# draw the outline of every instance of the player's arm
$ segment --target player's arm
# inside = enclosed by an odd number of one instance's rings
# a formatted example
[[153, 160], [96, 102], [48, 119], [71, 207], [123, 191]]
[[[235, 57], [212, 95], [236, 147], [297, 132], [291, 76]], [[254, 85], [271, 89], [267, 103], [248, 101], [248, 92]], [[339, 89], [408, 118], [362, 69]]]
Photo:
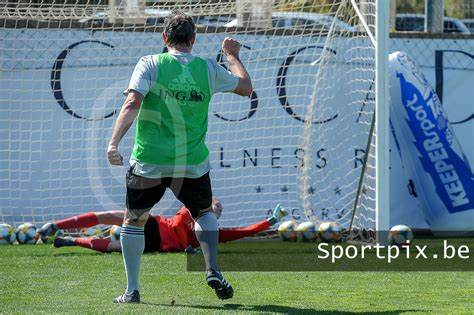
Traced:
[[240, 47], [240, 43], [234, 39], [226, 37], [222, 44], [222, 50], [227, 57], [227, 60], [229, 65], [229, 69], [233, 75], [237, 77], [239, 80], [238, 84], [234, 92], [235, 93], [242, 96], [251, 96], [253, 89], [251, 79], [245, 67], [241, 61], [239, 57]]
[[108, 146], [108, 158], [109, 162], [113, 165], [123, 165], [123, 158], [120, 154], [118, 150], [118, 146], [121, 140], [128, 130], [133, 123], [138, 113], [141, 104], [144, 98], [144, 96], [138, 92], [131, 90], [128, 94], [126, 99], [122, 107], [119, 115], [117, 119], [113, 130], [111, 139]]

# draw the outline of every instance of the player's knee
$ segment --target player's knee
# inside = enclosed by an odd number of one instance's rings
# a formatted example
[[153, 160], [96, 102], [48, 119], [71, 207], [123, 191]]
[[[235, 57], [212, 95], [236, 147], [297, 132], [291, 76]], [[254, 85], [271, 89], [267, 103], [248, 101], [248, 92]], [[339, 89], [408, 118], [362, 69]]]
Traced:
[[133, 226], [144, 227], [148, 219], [149, 215], [149, 210], [142, 211], [132, 210], [128, 210], [125, 212], [124, 223], [125, 224]]
[[129, 219], [129, 218], [124, 220], [124, 224], [130, 225], [131, 226], [144, 227], [147, 220], [148, 219]]
[[196, 215], [192, 217], [194, 217], [194, 219], [197, 219], [202, 216], [208, 213], [213, 213], [212, 208], [212, 206], [208, 206], [210, 207], [203, 209], [193, 212], [196, 213]]

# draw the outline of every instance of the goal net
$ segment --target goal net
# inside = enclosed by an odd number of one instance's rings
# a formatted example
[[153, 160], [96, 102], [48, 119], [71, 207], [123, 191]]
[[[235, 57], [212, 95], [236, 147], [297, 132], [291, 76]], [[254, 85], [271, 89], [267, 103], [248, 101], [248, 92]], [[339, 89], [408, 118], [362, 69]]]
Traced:
[[[25, 222], [42, 223], [86, 212], [123, 209], [125, 200], [125, 168], [108, 165], [106, 150], [117, 114], [125, 98], [123, 94], [135, 65], [140, 57], [166, 51], [161, 38], [164, 17], [173, 9], [180, 9], [195, 18], [198, 33], [193, 53], [202, 57], [216, 59], [225, 67], [226, 61], [220, 51], [222, 40], [228, 35], [242, 42], [241, 59], [251, 75], [254, 91], [251, 97], [245, 98], [230, 94], [215, 94], [210, 106], [207, 142], [210, 152], [213, 194], [221, 199], [225, 209], [219, 223], [224, 227], [243, 226], [265, 219], [278, 202], [290, 212], [290, 219], [298, 221], [336, 221], [342, 229], [358, 231], [362, 237], [375, 228], [375, 137], [372, 131], [375, 103], [375, 47], [369, 35], [375, 28], [375, 1], [314, 1], [250, 0], [148, 1], [138, 0], [68, 1], [63, 4], [50, 0], [9, 1], [1, 0], [1, 59], [0, 156], [3, 174], [0, 178], [0, 221], [16, 225]], [[169, 191], [152, 212], [171, 216], [182, 206]], [[130, 157], [134, 134], [133, 126], [123, 140], [119, 148], [126, 160]]]

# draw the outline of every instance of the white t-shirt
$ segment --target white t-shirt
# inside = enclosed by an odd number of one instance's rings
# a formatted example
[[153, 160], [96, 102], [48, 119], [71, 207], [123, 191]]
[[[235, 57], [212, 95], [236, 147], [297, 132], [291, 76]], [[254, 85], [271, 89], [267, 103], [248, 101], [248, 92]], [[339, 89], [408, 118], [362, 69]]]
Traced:
[[[144, 163], [131, 158], [130, 163], [133, 167], [133, 173], [137, 175], [149, 178], [177, 177], [196, 178], [201, 177], [210, 170], [209, 156], [201, 164], [195, 165], [156, 165]], [[149, 55], [141, 58], [135, 67], [127, 89], [124, 92], [125, 96], [131, 90], [137, 91], [145, 97], [156, 82], [158, 73], [158, 65], [155, 55]], [[239, 79], [223, 67], [217, 64], [216, 60], [212, 59], [207, 59], [208, 67], [208, 78], [211, 95], [221, 92], [232, 92], [238, 87]], [[189, 53], [173, 53], [171, 54], [181, 63], [186, 64], [193, 60], [193, 55]]]

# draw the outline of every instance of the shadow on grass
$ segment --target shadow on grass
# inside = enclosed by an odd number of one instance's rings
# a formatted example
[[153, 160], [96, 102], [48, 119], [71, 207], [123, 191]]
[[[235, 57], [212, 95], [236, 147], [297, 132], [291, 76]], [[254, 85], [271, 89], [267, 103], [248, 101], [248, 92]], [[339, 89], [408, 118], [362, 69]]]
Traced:
[[[253, 305], [231, 304], [225, 304], [221, 306], [192, 305], [186, 305], [176, 304], [172, 306], [168, 304], [153, 303], [141, 302], [141, 304], [163, 307], [174, 308], [179, 307], [200, 310], [229, 311], [236, 311], [249, 312], [253, 311], [258, 312], [266, 312], [286, 314], [314, 314], [327, 315], [332, 314], [339, 315], [362, 314], [359, 312], [335, 311], [336, 310], [325, 311], [321, 311], [314, 309], [293, 307], [277, 305]], [[371, 314], [394, 315], [406, 312], [419, 312], [419, 310], [396, 310], [394, 311], [383, 311], [363, 312], [363, 314]]]

